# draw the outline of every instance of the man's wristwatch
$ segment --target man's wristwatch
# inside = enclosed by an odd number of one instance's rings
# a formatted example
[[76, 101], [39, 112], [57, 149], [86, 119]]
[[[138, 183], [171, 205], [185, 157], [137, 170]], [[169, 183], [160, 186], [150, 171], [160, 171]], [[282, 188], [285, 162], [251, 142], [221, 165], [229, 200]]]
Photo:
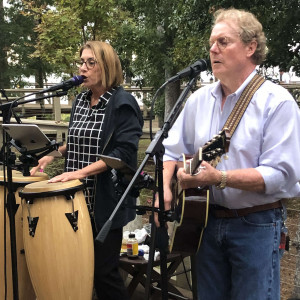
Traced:
[[222, 170], [220, 171], [221, 173], [221, 180], [219, 184], [217, 185], [215, 185], [217, 189], [224, 189], [226, 187], [227, 181], [227, 175], [226, 171]]

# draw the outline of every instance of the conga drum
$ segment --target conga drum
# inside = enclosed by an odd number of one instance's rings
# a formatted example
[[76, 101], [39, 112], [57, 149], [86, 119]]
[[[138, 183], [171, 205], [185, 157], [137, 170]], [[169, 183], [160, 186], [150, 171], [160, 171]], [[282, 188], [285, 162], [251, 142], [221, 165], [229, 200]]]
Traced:
[[[19, 205], [15, 215], [16, 250], [17, 258], [18, 287], [19, 299], [22, 300], [29, 300], [36, 299], [35, 293], [30, 278], [26, 262], [23, 241], [23, 220], [21, 202], [18, 191], [26, 185], [35, 182], [47, 180], [49, 176], [45, 173], [36, 173], [35, 176], [25, 176], [19, 171], [12, 170], [12, 178], [13, 184], [12, 184], [16, 202]], [[8, 300], [13, 299], [13, 286], [11, 262], [10, 229], [9, 218], [7, 212], [5, 213], [5, 207], [4, 203], [5, 197], [4, 178], [2, 170], [0, 177], [0, 252], [0, 299], [5, 299], [5, 277], [6, 279], [6, 283], [7, 291], [6, 295]], [[6, 223], [6, 258], [5, 260], [4, 244], [5, 244], [4, 237], [4, 229]], [[6, 220], [5, 222], [4, 213], [6, 214]], [[6, 269], [5, 266], [5, 262], [6, 260]]]
[[94, 249], [91, 222], [83, 191], [84, 186], [78, 179], [66, 182], [50, 183], [47, 181], [38, 182], [27, 185], [24, 188], [19, 194], [22, 199], [24, 224], [23, 229], [24, 244], [27, 264], [36, 295], [38, 300], [64, 300], [68, 299], [77, 300], [91, 300], [93, 289], [94, 267]]

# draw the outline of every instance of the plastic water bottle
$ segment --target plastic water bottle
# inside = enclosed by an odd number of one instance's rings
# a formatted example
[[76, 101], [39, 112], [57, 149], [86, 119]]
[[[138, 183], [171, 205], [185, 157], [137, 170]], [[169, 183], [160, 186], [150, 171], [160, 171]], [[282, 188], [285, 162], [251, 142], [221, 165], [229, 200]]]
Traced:
[[127, 254], [128, 258], [133, 259], [138, 258], [138, 242], [136, 238], [134, 233], [130, 233], [128, 237], [127, 246]]

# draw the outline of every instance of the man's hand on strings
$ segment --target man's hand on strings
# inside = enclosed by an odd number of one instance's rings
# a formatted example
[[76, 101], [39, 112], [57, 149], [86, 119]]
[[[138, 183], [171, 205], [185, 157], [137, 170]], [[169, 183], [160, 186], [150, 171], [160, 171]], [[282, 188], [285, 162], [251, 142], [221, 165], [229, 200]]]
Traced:
[[214, 185], [219, 183], [221, 179], [221, 176], [220, 171], [211, 166], [210, 164], [204, 161], [203, 161], [198, 169], [197, 173], [193, 175], [187, 174], [184, 169], [185, 168], [180, 168], [177, 173], [177, 178], [180, 184], [183, 189], [194, 188], [201, 186]]

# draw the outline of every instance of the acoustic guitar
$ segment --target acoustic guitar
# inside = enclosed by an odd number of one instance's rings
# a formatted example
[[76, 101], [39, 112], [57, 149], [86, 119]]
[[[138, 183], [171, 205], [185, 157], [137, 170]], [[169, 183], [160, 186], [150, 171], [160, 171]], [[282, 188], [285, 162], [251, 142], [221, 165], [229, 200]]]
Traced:
[[[199, 249], [204, 229], [206, 228], [209, 206], [209, 191], [208, 187], [201, 187], [183, 190], [175, 179], [175, 182], [173, 186], [173, 207], [175, 218], [175, 220], [172, 225], [169, 225], [169, 251], [191, 254], [195, 254]], [[230, 137], [228, 130], [222, 130], [221, 132], [199, 149], [195, 155], [190, 160], [183, 154], [183, 162], [186, 173], [192, 175], [201, 172], [201, 163], [203, 160], [209, 162], [214, 168], [218, 163], [222, 155], [229, 151], [228, 150]]]

